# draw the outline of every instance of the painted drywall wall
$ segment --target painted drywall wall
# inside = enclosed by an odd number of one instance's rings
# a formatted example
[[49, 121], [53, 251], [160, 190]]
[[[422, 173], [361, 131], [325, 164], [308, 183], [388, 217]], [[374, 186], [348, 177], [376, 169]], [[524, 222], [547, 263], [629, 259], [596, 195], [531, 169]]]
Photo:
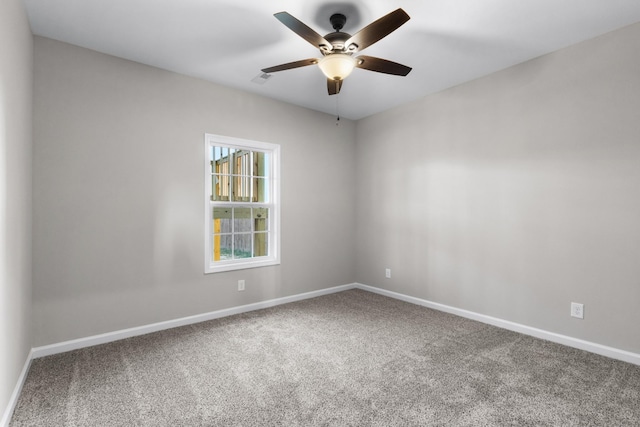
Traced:
[[[357, 123], [357, 281], [440, 303], [625, 350], [640, 354], [640, 213], [640, 27], [639, 23], [363, 120]], [[585, 320], [570, 318], [570, 302], [585, 303]], [[392, 269], [392, 279], [385, 279], [385, 268]]]
[[27, 359], [31, 346], [31, 192], [32, 112], [33, 42], [30, 29], [22, 3], [18, 0], [3, 0], [0, 4], [0, 414], [1, 418]]
[[[355, 196], [355, 123], [343, 119], [338, 127], [334, 117], [40, 37], [35, 37], [34, 170], [34, 346], [39, 346], [350, 283], [355, 279], [353, 200]], [[282, 263], [278, 266], [204, 275], [203, 160], [205, 132], [281, 144]], [[246, 279], [246, 291], [237, 292], [237, 279]]]

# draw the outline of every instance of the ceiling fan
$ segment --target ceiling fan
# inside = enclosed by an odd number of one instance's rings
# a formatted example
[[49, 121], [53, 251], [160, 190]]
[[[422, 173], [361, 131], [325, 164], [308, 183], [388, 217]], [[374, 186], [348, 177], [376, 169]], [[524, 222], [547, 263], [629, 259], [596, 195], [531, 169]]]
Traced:
[[335, 31], [323, 37], [293, 16], [286, 12], [279, 12], [274, 15], [278, 20], [305, 40], [321, 51], [322, 59], [313, 58], [301, 60], [262, 69], [266, 74], [317, 64], [327, 78], [327, 86], [329, 95], [339, 94], [344, 79], [350, 74], [355, 67], [371, 71], [394, 75], [405, 76], [413, 69], [404, 65], [384, 59], [363, 55], [355, 57], [353, 55], [382, 39], [408, 21], [410, 17], [403, 9], [399, 8], [366, 26], [353, 36], [341, 31], [347, 20], [346, 16], [339, 13], [333, 14], [330, 18], [331, 24]]

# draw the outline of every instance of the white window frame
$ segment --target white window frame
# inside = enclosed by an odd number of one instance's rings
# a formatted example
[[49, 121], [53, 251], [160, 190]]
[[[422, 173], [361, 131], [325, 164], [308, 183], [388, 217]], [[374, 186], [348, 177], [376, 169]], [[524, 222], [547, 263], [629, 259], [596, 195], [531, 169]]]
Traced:
[[[204, 258], [204, 274], [276, 265], [280, 264], [280, 146], [276, 144], [205, 133], [204, 154], [204, 211], [205, 215], [204, 234], [205, 253]], [[216, 201], [211, 201], [212, 189], [212, 176], [210, 158], [210, 149], [214, 146], [218, 146], [269, 153], [269, 179], [269, 199], [267, 203], [250, 202]], [[213, 259], [213, 207], [269, 207], [268, 256], [215, 261]]]

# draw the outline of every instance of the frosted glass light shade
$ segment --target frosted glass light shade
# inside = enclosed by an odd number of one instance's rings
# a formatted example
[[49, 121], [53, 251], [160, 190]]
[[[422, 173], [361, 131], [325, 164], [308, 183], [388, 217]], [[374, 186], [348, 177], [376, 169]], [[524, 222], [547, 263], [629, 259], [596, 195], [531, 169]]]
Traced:
[[327, 78], [335, 80], [342, 80], [348, 76], [353, 70], [356, 64], [356, 60], [352, 56], [345, 54], [335, 53], [324, 56], [319, 62], [318, 65]]

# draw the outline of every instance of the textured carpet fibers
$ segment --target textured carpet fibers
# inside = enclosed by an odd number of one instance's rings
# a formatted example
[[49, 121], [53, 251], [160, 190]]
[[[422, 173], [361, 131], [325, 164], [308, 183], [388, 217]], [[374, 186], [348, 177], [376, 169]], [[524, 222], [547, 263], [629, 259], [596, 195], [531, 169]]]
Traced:
[[601, 426], [640, 425], [640, 367], [359, 290], [349, 291], [133, 338], [34, 360], [10, 425], [21, 426], [393, 426], [559, 425]]

